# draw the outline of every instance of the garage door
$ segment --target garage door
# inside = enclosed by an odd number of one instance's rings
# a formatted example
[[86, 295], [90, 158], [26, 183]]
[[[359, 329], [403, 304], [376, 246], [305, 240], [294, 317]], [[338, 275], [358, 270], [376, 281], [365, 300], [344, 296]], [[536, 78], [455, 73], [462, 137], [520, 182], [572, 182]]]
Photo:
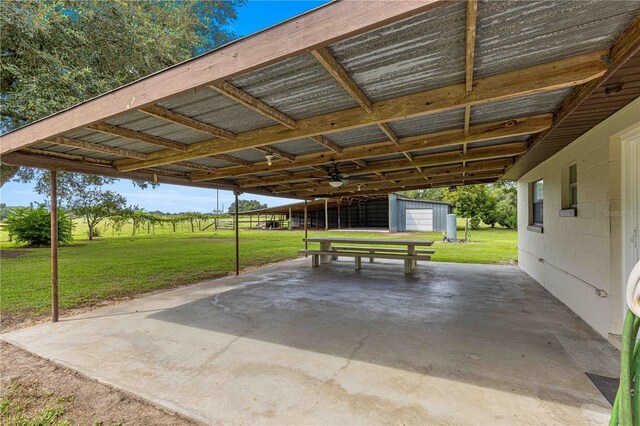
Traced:
[[406, 209], [406, 230], [413, 231], [433, 231], [433, 209]]

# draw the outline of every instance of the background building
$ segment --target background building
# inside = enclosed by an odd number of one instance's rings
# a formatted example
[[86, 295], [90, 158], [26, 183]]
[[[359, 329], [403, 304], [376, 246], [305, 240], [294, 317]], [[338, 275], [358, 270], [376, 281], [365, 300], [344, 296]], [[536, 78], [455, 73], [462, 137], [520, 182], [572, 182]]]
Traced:
[[[338, 229], [359, 228], [384, 228], [392, 232], [413, 231], [444, 231], [446, 227], [446, 215], [454, 210], [451, 205], [440, 201], [418, 200], [392, 193], [388, 195], [368, 197], [343, 197], [331, 199], [321, 199], [308, 202], [308, 227], [313, 228]], [[270, 221], [280, 220], [291, 215], [292, 227], [302, 227], [304, 222], [304, 203], [302, 202], [243, 213], [243, 215], [260, 216], [260, 221], [261, 226]]]

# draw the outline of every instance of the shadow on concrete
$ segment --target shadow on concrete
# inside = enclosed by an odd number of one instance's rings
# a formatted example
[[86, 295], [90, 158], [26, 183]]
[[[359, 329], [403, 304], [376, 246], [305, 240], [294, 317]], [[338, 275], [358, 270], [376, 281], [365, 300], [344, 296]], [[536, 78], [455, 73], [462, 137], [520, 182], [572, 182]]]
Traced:
[[306, 265], [292, 268], [275, 268], [254, 272], [243, 277], [240, 285], [211, 297], [201, 298], [174, 308], [151, 313], [148, 318], [270, 343], [457, 381], [574, 406], [590, 404], [608, 408], [604, 399], [598, 397], [585, 373], [615, 374], [617, 355], [607, 342], [533, 280], [515, 267], [503, 266], [436, 264], [421, 266], [413, 275], [404, 275], [400, 264], [364, 263], [362, 271], [353, 271], [352, 263], [344, 260], [312, 269]]

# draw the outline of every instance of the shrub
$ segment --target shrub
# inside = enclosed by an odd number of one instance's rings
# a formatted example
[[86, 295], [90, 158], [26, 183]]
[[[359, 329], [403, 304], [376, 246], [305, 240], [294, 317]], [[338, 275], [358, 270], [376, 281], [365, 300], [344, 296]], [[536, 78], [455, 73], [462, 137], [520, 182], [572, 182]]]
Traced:
[[[18, 207], [12, 210], [5, 222], [8, 233], [14, 238], [17, 243], [40, 246], [49, 245], [51, 241], [50, 236], [51, 227], [49, 211], [42, 206], [36, 208], [28, 207]], [[58, 241], [63, 244], [71, 241], [73, 224], [71, 218], [62, 210], [58, 210]]]

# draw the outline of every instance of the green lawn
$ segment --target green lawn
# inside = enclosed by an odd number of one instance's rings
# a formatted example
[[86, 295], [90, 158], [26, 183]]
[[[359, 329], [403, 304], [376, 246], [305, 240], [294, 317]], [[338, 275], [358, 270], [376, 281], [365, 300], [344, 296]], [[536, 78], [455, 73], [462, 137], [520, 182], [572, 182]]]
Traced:
[[[110, 231], [102, 231], [105, 236], [92, 241], [87, 241], [85, 228], [81, 225], [75, 228], [76, 239], [73, 244], [59, 248], [60, 309], [90, 305], [103, 300], [129, 296], [157, 289], [187, 284], [224, 275], [234, 271], [234, 234], [231, 230], [195, 232], [184, 230], [173, 233], [170, 228], [156, 229], [156, 234], [139, 234], [132, 238], [128, 231], [112, 237]], [[50, 252], [48, 248], [21, 248], [4, 241], [2, 247], [0, 298], [0, 313], [5, 324], [20, 317], [36, 317], [48, 314], [50, 303]], [[496, 263], [517, 259], [517, 232], [512, 230], [485, 228], [472, 233], [472, 242], [463, 244], [452, 243], [435, 245], [434, 261], [477, 263]], [[245, 268], [296, 257], [296, 250], [302, 248], [303, 231], [267, 231], [241, 230], [241, 267]], [[407, 238], [407, 234], [392, 235], [368, 232], [329, 232], [310, 230], [309, 236], [330, 235], [377, 238]], [[429, 233], [418, 232], [410, 234], [410, 238], [442, 240], [439, 232]]]

